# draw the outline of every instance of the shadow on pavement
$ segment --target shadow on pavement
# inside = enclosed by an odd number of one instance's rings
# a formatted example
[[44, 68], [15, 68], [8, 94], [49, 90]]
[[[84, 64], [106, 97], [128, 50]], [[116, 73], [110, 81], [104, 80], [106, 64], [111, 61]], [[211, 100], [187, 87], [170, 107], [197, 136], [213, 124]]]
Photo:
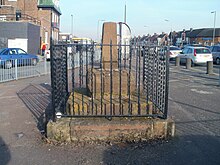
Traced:
[[207, 112], [215, 114], [220, 115], [220, 112], [215, 112], [211, 110], [200, 107], [198, 107], [194, 105], [189, 104], [174, 100], [169, 99], [169, 101], [183, 105], [193, 108], [195, 108], [195, 109]]
[[157, 141], [149, 142], [134, 144], [117, 144], [113, 145], [104, 152], [103, 159], [103, 164], [114, 165], [112, 164], [125, 165], [131, 164], [134, 165], [155, 165], [153, 164], [162, 165], [166, 164], [173, 165], [184, 165], [188, 164], [193, 165], [209, 165], [220, 164], [220, 139], [214, 136], [209, 136], [203, 135], [205, 136], [195, 135], [190, 135], [188, 136], [176, 137], [171, 140], [167, 141]]
[[3, 165], [9, 164], [7, 163], [10, 161], [11, 157], [10, 151], [7, 146], [3, 140], [1, 136], [0, 137], [0, 164]]
[[19, 97], [30, 111], [33, 115], [36, 120], [38, 128], [41, 131], [45, 131], [46, 124], [49, 119], [50, 119], [51, 113], [51, 90], [50, 85], [46, 84], [35, 85], [31, 84], [25, 88], [17, 93], [17, 94]]

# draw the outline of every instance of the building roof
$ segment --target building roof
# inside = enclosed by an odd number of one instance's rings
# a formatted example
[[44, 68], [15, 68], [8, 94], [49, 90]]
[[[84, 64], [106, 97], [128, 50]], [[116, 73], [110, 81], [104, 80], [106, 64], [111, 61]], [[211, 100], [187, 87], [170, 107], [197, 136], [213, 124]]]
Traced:
[[[213, 28], [203, 28], [199, 29], [189, 30], [185, 31], [186, 33], [186, 37], [192, 38], [203, 37], [213, 37]], [[216, 37], [220, 37], [220, 28], [216, 28], [215, 31], [215, 35]], [[183, 33], [183, 31], [179, 31], [178, 33], [177, 31], [177, 37], [180, 38], [182, 33]]]
[[192, 38], [196, 38], [200, 32], [201, 32], [205, 29], [204, 28], [202, 29], [195, 29], [190, 32], [190, 33], [186, 36]]
[[161, 34], [157, 37], [159, 38], [162, 38], [168, 34], [163, 33], [165, 34]]
[[[198, 34], [197, 37], [213, 37], [213, 30], [215, 29], [211, 28], [206, 28], [208, 29], [205, 29]], [[219, 38], [220, 34], [220, 28], [216, 28], [215, 31], [215, 36], [218, 36]]]
[[39, 0], [38, 3], [38, 8], [52, 8], [61, 15], [62, 14], [58, 3], [59, 3], [59, 0]]
[[141, 39], [141, 41], [146, 41], [151, 37], [149, 36], [143, 36]]

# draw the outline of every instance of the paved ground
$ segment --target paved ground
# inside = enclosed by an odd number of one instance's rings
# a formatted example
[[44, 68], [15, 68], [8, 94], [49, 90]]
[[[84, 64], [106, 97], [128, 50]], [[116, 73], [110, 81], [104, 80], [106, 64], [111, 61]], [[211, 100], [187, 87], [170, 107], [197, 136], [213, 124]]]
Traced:
[[48, 164], [58, 165], [63, 164], [185, 164], [220, 164], [220, 101], [220, 87], [218, 87], [218, 74], [210, 76], [205, 74], [205, 69], [201, 67], [194, 67], [191, 71], [187, 71], [184, 67], [176, 68], [171, 63], [169, 109], [169, 116], [173, 118], [176, 122], [176, 137], [170, 140], [161, 142], [155, 141], [147, 143], [131, 144], [96, 145], [92, 144], [73, 146], [75, 145], [53, 145], [43, 142], [40, 131], [44, 130], [41, 124], [44, 117], [44, 111], [50, 110], [50, 81], [49, 76], [44, 76], [26, 79], [10, 82], [0, 84], [0, 164], [4, 165], [8, 164], [12, 165], [17, 164], [27, 165], [31, 164], [35, 165]]

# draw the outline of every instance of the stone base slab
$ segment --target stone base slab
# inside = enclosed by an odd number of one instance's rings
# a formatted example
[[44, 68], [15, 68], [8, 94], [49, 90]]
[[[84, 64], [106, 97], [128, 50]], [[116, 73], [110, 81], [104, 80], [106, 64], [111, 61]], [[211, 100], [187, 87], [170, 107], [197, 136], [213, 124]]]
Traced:
[[123, 142], [143, 141], [151, 139], [165, 138], [169, 138], [174, 136], [175, 130], [175, 124], [173, 120], [169, 119], [166, 120], [162, 119], [138, 118], [113, 118], [110, 120], [103, 118], [62, 118], [54, 122], [49, 122], [47, 125], [47, 136], [49, 140], [54, 140], [64, 142], [78, 142], [99, 141], [103, 141]]

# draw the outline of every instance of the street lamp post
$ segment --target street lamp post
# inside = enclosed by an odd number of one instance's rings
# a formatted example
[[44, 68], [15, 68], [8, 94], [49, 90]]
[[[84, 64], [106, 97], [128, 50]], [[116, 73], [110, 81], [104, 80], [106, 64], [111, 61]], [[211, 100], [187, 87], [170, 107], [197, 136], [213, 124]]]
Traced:
[[73, 15], [71, 13], [71, 35], [73, 35]]
[[[170, 36], [171, 34], [170, 39], [170, 45], [172, 45], [172, 26], [171, 24], [171, 29]], [[163, 21], [170, 22], [168, 21], [170, 20], [166, 19]]]
[[102, 22], [106, 20], [98, 20], [97, 29], [97, 43], [99, 40], [99, 22]]
[[214, 14], [214, 22], [213, 35], [213, 44], [214, 46], [215, 36], [215, 30], [216, 16], [216, 11], [213, 11], [210, 13]]

